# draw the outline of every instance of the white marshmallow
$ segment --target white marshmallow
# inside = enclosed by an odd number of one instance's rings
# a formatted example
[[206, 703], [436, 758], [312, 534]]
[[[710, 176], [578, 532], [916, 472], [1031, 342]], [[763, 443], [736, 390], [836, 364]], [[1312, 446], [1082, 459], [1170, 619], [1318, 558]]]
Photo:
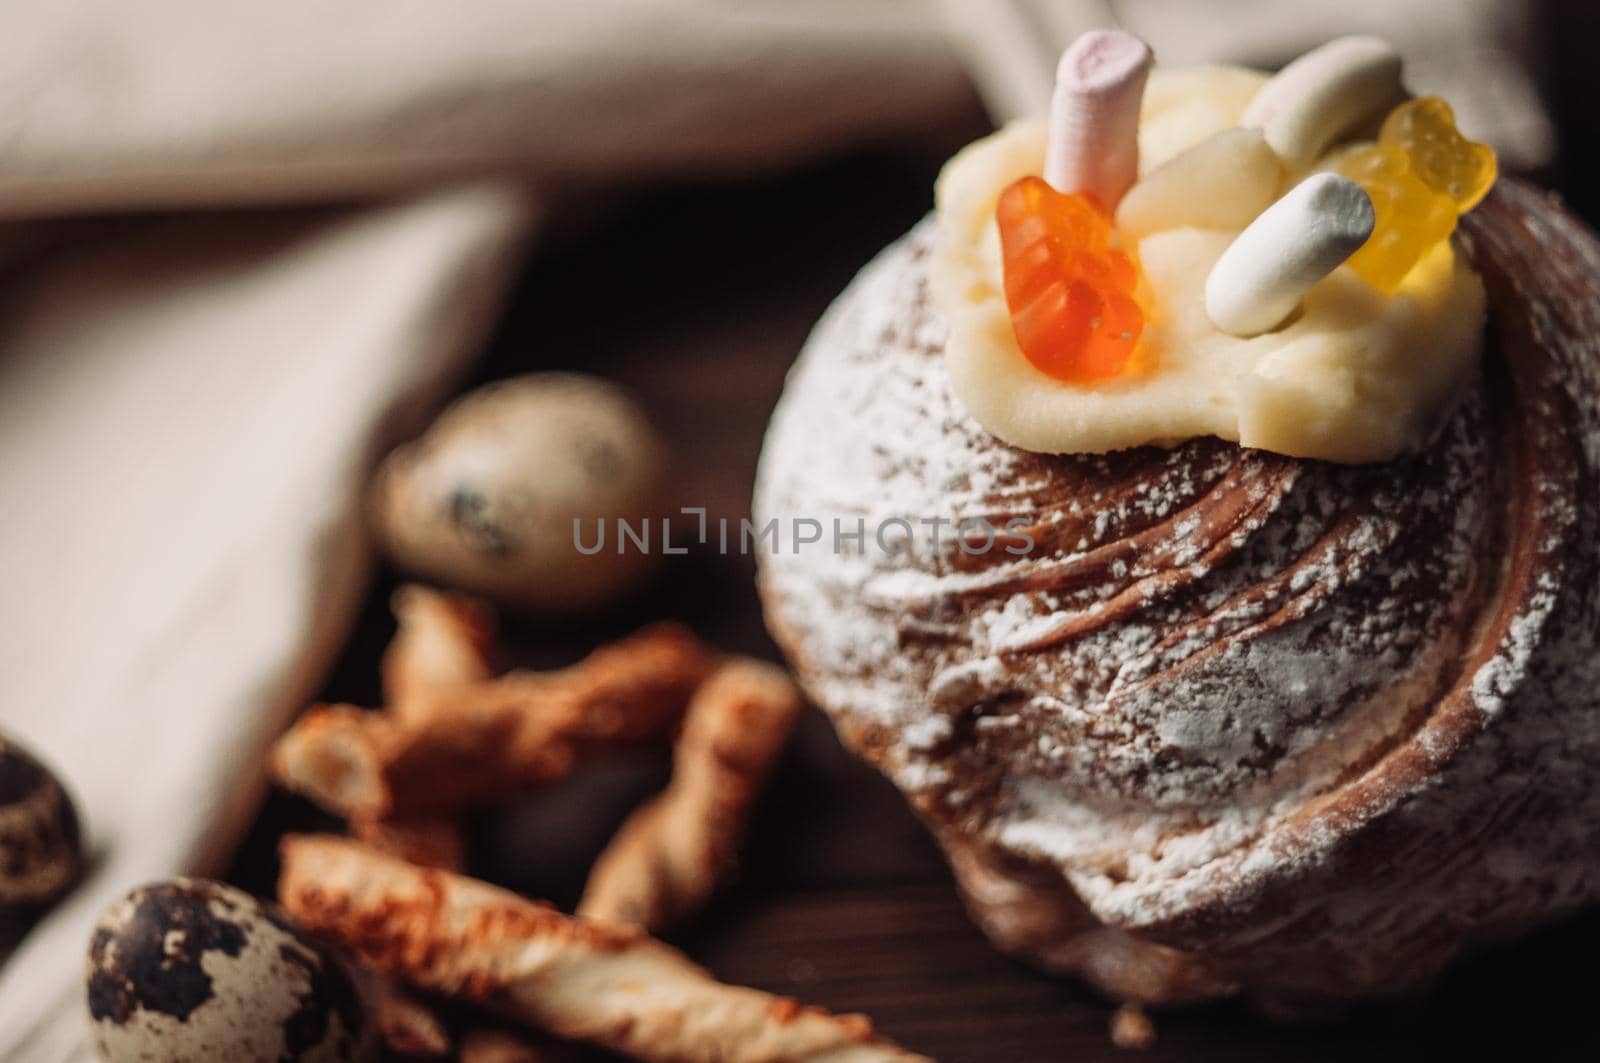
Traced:
[[1219, 330], [1245, 338], [1270, 331], [1285, 322], [1313, 286], [1358, 250], [1374, 232], [1375, 216], [1370, 199], [1359, 185], [1338, 174], [1323, 173], [1307, 178], [1265, 211], [1229, 245], [1208, 275], [1205, 291], [1205, 311]]
[[1150, 171], [1127, 192], [1116, 212], [1117, 227], [1127, 238], [1140, 239], [1152, 233], [1184, 227], [1240, 231], [1273, 202], [1283, 182], [1281, 163], [1258, 129], [1229, 128], [1216, 133]]
[[1351, 36], [1336, 39], [1294, 60], [1269, 81], [1251, 101], [1239, 124], [1262, 128], [1270, 146], [1294, 169], [1306, 169], [1338, 138], [1403, 101], [1407, 96], [1401, 81], [1401, 58], [1385, 40], [1369, 36]]
[[1121, 30], [1092, 30], [1078, 37], [1061, 56], [1051, 108], [1044, 176], [1049, 185], [1064, 193], [1089, 193], [1107, 210], [1112, 210], [1137, 177], [1139, 115], [1144, 88], [1154, 57], [1147, 43]]

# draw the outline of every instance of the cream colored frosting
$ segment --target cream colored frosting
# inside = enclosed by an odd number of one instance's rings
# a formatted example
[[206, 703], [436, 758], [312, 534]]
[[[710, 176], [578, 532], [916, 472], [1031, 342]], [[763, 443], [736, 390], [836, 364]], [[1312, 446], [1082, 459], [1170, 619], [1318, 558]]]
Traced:
[[[995, 206], [1010, 182], [1041, 170], [1046, 134], [1044, 122], [1025, 119], [969, 146], [949, 161], [937, 185], [939, 240], [929, 271], [933, 295], [950, 328], [945, 355], [955, 393], [972, 416], [994, 435], [1020, 448], [1047, 453], [1099, 452], [1210, 435], [1294, 456], [1353, 463], [1388, 459], [1423, 444], [1481, 352], [1485, 299], [1481, 281], [1452, 245], [1440, 245], [1420, 262], [1393, 296], [1379, 293], [1342, 266], [1310, 290], [1298, 315], [1280, 330], [1244, 340], [1217, 330], [1204, 311], [1205, 278], [1239, 230], [1199, 228], [1242, 213], [1219, 208], [1218, 197], [1258, 195], [1259, 182], [1219, 180], [1215, 157], [1194, 169], [1194, 212], [1183, 226], [1148, 233], [1136, 245], [1146, 282], [1147, 325], [1129, 375], [1089, 387], [1059, 381], [1034, 368], [1017, 346], [1004, 294]], [[1153, 74], [1145, 97], [1140, 130], [1141, 175], [1147, 175], [1219, 132], [1232, 128], [1265, 78], [1252, 70], [1206, 67]], [[1161, 174], [1168, 186], [1180, 182], [1187, 161], [1179, 160]], [[1166, 218], [1171, 212], [1144, 209], [1141, 216]]]

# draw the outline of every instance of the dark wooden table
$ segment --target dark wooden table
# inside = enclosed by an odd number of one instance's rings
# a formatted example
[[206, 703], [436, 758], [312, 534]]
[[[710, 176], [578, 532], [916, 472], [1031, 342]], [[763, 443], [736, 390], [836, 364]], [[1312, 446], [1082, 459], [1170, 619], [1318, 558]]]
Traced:
[[[637, 197], [579, 240], [554, 237], [531, 264], [480, 380], [535, 368], [567, 368], [604, 373], [633, 387], [676, 447], [683, 500], [734, 520], [745, 514], [762, 434], [785, 373], [816, 317], [862, 263], [929, 209], [932, 179], [944, 154], [979, 128], [975, 114], [970, 129], [952, 130], [946, 142], [878, 151], [796, 175], [724, 186], [683, 188]], [[1108, 1003], [1075, 983], [1047, 978], [996, 954], [965, 918], [940, 855], [888, 784], [842, 751], [820, 714], [809, 714], [752, 827], [741, 876], [699, 919], [671, 938], [721, 976], [839, 1009], [868, 1012], [886, 1033], [947, 1063], [1087, 1060], [1121, 1055], [1107, 1040]], [[1588, 916], [1459, 965], [1425, 998], [1369, 1007], [1330, 1023], [1285, 1030], [1228, 1003], [1160, 1014], [1154, 1059], [1422, 1059], [1502, 1045], [1536, 1057], [1600, 1059], [1600, 1037], [1592, 1018], [1600, 918]], [[482, 815], [473, 825], [472, 862], [476, 874], [568, 908], [576, 900], [588, 865], [625, 814], [666, 779], [664, 754], [619, 757], [558, 788]], [[648, 592], [604, 615], [563, 622], [510, 620], [505, 632], [513, 665], [562, 664], [652, 618], [677, 617], [724, 649], [776, 657], [761, 621], [749, 558], [693, 555], [673, 558]], [[323, 697], [372, 705], [377, 700], [377, 658], [393, 627], [385, 603], [396, 578], [383, 576]], [[229, 875], [263, 895], [273, 891], [276, 839], [281, 832], [335, 826], [305, 803], [276, 793], [264, 809]]]

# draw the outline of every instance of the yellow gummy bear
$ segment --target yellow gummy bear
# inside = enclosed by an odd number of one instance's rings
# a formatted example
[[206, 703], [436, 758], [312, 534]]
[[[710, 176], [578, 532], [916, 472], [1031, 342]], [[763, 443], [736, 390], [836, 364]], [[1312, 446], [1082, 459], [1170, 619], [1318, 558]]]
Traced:
[[1452, 110], [1446, 101], [1437, 97], [1426, 97], [1409, 101], [1395, 108], [1385, 121], [1380, 134], [1380, 143], [1397, 145], [1406, 151], [1417, 174], [1431, 189], [1452, 199], [1459, 213], [1465, 214], [1478, 204], [1489, 191], [1497, 176], [1497, 160], [1494, 150], [1487, 145], [1468, 140], [1457, 131]]
[[1491, 147], [1468, 140], [1457, 131], [1449, 104], [1435, 96], [1408, 101], [1394, 109], [1384, 122], [1377, 145], [1351, 155], [1340, 168], [1342, 173], [1362, 186], [1372, 200], [1375, 214], [1374, 234], [1347, 263], [1371, 285], [1389, 293], [1396, 289], [1414, 266], [1428, 251], [1453, 233], [1458, 217], [1482, 201], [1497, 176], [1497, 159]]

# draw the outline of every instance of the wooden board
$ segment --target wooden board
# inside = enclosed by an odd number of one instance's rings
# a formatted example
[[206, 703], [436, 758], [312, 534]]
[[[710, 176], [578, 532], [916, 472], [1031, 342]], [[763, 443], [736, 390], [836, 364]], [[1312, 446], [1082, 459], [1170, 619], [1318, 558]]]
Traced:
[[[632, 387], [675, 443], [683, 501], [735, 521], [745, 514], [761, 437], [785, 372], [819, 313], [869, 256], [926, 212], [939, 159], [976, 131], [976, 122], [945, 143], [881, 153], [793, 177], [671, 192], [631, 203], [581, 237], [556, 233], [531, 266], [480, 379], [538, 368], [568, 368], [605, 373]], [[890, 1035], [947, 1063], [1090, 1060], [1120, 1056], [1107, 1039], [1108, 1004], [1076, 983], [1043, 977], [995, 953], [965, 918], [939, 853], [887, 783], [843, 752], [820, 714], [811, 713], [776, 777], [755, 825], [740, 877], [704, 916], [672, 938], [722, 976], [842, 1010], [864, 1010]], [[1160, 1038], [1149, 1059], [1408, 1059], [1554, 1036], [1577, 1058], [1600, 1058], [1600, 1040], [1590, 1016], [1600, 918], [1589, 916], [1460, 966], [1427, 998], [1363, 1009], [1338, 1021], [1292, 1029], [1271, 1026], [1231, 1004], [1158, 1015]], [[665, 779], [665, 754], [622, 757], [553, 790], [481, 816], [472, 827], [475, 873], [566, 907], [575, 902], [588, 864], [629, 809]], [[761, 624], [750, 559], [698, 553], [671, 559], [656, 586], [608, 614], [565, 623], [513, 621], [505, 631], [513, 665], [562, 664], [650, 619], [675, 616], [724, 649], [776, 656]], [[367, 705], [377, 701], [377, 657], [393, 628], [386, 607], [392, 573], [373, 591], [356, 634], [323, 696]], [[334, 825], [307, 805], [278, 794], [264, 808], [229, 877], [257, 892], [271, 893], [279, 833]]]

